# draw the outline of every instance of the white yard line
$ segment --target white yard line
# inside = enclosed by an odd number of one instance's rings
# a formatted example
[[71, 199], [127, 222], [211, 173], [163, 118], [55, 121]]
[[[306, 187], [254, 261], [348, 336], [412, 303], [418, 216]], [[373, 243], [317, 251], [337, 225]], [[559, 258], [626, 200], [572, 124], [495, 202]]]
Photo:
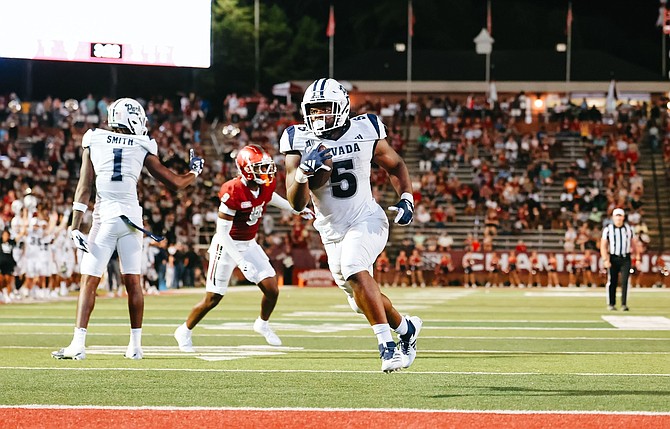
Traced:
[[[140, 372], [144, 371], [167, 372], [192, 372], [215, 373], [323, 373], [346, 374], [381, 374], [380, 370], [333, 370], [283, 369], [222, 369], [204, 368], [200, 369], [194, 368], [163, 368], [109, 367], [101, 368], [79, 367], [56, 367], [0, 366], [0, 370], [45, 371], [91, 371], [95, 372], [106, 371], [119, 371]], [[670, 373], [664, 374], [620, 373], [553, 373], [531, 372], [495, 372], [473, 371], [419, 371], [410, 370], [393, 373], [413, 375], [417, 374], [434, 375], [462, 375], [485, 376], [558, 376], [562, 375], [592, 377], [670, 377]]]
[[[421, 349], [421, 353], [448, 354], [514, 354], [537, 355], [670, 355], [670, 351], [649, 352], [641, 351], [548, 351], [510, 350], [449, 350], [439, 349], [435, 350]], [[277, 350], [285, 350], [294, 352], [313, 353], [325, 353], [329, 354], [338, 353], [377, 353], [377, 350], [365, 349], [322, 349], [284, 348], [278, 347]], [[211, 346], [195, 347], [196, 351], [201, 350], [205, 353], [217, 352], [224, 353], [232, 349], [248, 349], [262, 347], [267, 347], [269, 351], [276, 349], [270, 346], [244, 345], [242, 346]], [[90, 354], [115, 354], [122, 353], [126, 350], [126, 346], [106, 346], [99, 345], [87, 347], [87, 353], [90, 349]], [[161, 351], [166, 350], [176, 350], [176, 346], [143, 346], [144, 356], [156, 356], [161, 355]], [[52, 349], [55, 347], [37, 346], [4, 346], [3, 349]], [[196, 356], [200, 353], [190, 354], [186, 354], [182, 353], [183, 356]]]
[[[666, 341], [670, 342], [670, 338], [638, 337], [548, 337], [526, 336], [436, 336], [420, 335], [421, 340], [429, 339], [480, 340], [523, 340], [542, 341], [546, 340], [555, 341], [557, 340], [594, 341]], [[334, 339], [363, 339], [370, 338], [370, 335], [333, 335], [283, 334], [280, 332], [282, 338], [311, 338]], [[71, 336], [72, 332], [36, 332], [13, 331], [9, 332], [0, 333], [0, 336], [51, 336], [56, 335]], [[248, 338], [259, 338], [259, 335], [255, 333], [241, 334], [223, 334], [195, 333], [194, 338], [204, 337], [227, 338], [231, 337]], [[128, 333], [103, 333], [93, 332], [88, 334], [91, 337], [105, 336], [116, 337], [127, 337]], [[167, 333], [159, 334], [147, 332], [143, 332], [142, 337], [173, 337], [173, 333]]]

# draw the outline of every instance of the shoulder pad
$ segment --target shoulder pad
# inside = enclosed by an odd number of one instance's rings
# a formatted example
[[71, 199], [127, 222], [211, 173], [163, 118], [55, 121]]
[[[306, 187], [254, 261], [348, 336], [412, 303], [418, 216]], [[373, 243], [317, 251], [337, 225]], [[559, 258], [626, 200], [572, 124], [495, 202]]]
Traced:
[[154, 138], [139, 138], [138, 141], [139, 145], [143, 148], [149, 153], [153, 155], [158, 155], [157, 144]]
[[93, 129], [89, 129], [84, 135], [82, 139], [82, 147], [85, 148], [90, 147], [91, 143], [91, 139], [95, 131]]
[[348, 132], [355, 133], [355, 139], [370, 140], [377, 140], [387, 138], [386, 128], [377, 115], [368, 113], [351, 118], [351, 122], [352, 126]]
[[306, 125], [300, 124], [298, 125], [293, 125], [284, 130], [280, 139], [280, 152], [285, 153], [294, 151], [298, 151], [302, 152], [305, 148], [307, 146], [311, 144], [310, 139], [313, 141], [318, 139], [307, 129]]

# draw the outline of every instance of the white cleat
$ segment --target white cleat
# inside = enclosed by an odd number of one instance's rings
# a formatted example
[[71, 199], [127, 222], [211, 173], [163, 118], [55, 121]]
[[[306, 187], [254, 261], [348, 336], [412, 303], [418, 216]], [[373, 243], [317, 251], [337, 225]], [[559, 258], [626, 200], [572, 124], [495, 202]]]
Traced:
[[127, 359], [138, 360], [143, 359], [143, 352], [141, 347], [132, 347], [129, 345], [126, 352], [124, 356]]
[[53, 352], [50, 355], [54, 358], [59, 360], [64, 359], [78, 360], [82, 360], [86, 358], [85, 348], [77, 348], [69, 346]]
[[192, 332], [187, 328], [185, 324], [181, 324], [174, 332], [174, 337], [178, 344], [180, 351], [188, 353], [194, 353], [195, 351], [193, 347], [192, 340]]
[[404, 339], [400, 336], [399, 337], [398, 347], [401, 353], [402, 361], [402, 368], [407, 368], [411, 366], [416, 357], [417, 348], [416, 345], [417, 339], [420, 333], [423, 323], [418, 316], [404, 316], [408, 323], [411, 322], [415, 329], [415, 333], [408, 338]]
[[253, 330], [263, 336], [268, 344], [274, 346], [282, 346], [282, 341], [270, 327], [268, 322], [263, 320], [259, 317], [254, 323]]
[[380, 357], [382, 361], [381, 370], [386, 373], [398, 371], [402, 368], [403, 363], [401, 353], [399, 348], [397, 348], [395, 343], [390, 342], [385, 345], [379, 344]]

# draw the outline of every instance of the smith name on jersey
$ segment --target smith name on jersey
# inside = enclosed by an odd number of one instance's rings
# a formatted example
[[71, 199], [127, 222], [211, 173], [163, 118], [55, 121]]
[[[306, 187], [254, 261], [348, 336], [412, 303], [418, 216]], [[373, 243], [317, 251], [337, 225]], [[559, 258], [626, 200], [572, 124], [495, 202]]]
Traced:
[[157, 155], [157, 146], [156, 141], [147, 136], [129, 135], [117, 133], [101, 129], [88, 130], [83, 137], [82, 146], [89, 149], [90, 157], [96, 176], [96, 191], [95, 215], [103, 221], [123, 215], [136, 222], [142, 222], [142, 210], [139, 204], [137, 193], [137, 183], [144, 164], [145, 157], [149, 154]]
[[283, 132], [280, 141], [280, 152], [285, 153], [303, 153], [312, 146], [321, 144], [331, 149], [333, 166], [329, 182], [322, 188], [311, 191], [316, 214], [314, 226], [320, 233], [323, 243], [340, 241], [348, 229], [360, 219], [375, 215], [386, 219], [384, 212], [373, 198], [370, 183], [370, 173], [376, 142], [387, 137], [384, 125], [375, 114], [365, 114], [351, 118], [344, 134], [337, 140], [318, 138], [302, 124], [289, 127]]
[[276, 180], [272, 182], [267, 186], [262, 185], [258, 187], [259, 191], [258, 196], [254, 196], [249, 188], [242, 181], [242, 177], [237, 177], [224, 183], [221, 187], [219, 194], [222, 204], [219, 210], [233, 217], [233, 224], [230, 233], [231, 239], [239, 241], [246, 241], [254, 239], [260, 226], [260, 221], [271, 199], [276, 188]]

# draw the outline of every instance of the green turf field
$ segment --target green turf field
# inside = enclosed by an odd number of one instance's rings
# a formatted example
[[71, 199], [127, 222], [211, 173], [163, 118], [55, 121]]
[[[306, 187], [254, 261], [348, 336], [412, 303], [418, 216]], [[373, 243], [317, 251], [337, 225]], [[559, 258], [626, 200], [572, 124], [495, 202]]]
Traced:
[[383, 289], [399, 310], [424, 318], [417, 358], [412, 368], [394, 374], [381, 373], [375, 337], [363, 317], [352, 312], [340, 290], [284, 288], [271, 322], [285, 345], [271, 348], [250, 328], [259, 311], [260, 290], [235, 287], [193, 333], [197, 354], [180, 353], [171, 334], [201, 297], [202, 289], [191, 295], [182, 293], [147, 297], [143, 338], [145, 358], [139, 362], [123, 359], [129, 328], [125, 298], [100, 298], [93, 314], [87, 342], [87, 359], [82, 361], [55, 361], [49, 353], [70, 343], [76, 300], [0, 306], [0, 405], [30, 404], [154, 406], [395, 408], [451, 410], [529, 410], [670, 411], [670, 290], [630, 290], [628, 313], [606, 311], [605, 289], [572, 290], [427, 288], [423, 289]]

